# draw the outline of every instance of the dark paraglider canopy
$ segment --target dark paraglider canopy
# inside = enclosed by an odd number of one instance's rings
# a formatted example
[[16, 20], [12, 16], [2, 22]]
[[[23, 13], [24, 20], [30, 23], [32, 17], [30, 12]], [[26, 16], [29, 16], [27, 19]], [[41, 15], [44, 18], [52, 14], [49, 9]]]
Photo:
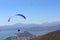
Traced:
[[23, 15], [21, 14], [17, 14], [15, 15], [20, 16], [25, 19], [27, 18]]
[[[25, 19], [27, 18], [23, 15], [21, 14], [17, 14], [14, 16], [19, 16]], [[11, 15], [8, 19], [8, 21], [9, 23], [12, 17]]]
[[8, 22], [10, 22], [11, 16], [8, 18]]

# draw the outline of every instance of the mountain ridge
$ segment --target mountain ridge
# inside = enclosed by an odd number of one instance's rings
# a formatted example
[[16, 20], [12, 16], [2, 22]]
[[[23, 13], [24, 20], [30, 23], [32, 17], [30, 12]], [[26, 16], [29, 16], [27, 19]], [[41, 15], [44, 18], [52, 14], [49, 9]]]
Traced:
[[[42, 24], [23, 24], [19, 23], [12, 25], [0, 26], [0, 30], [17, 30], [19, 27], [21, 30], [32, 31], [50, 31], [59, 30], [60, 28], [60, 22], [52, 22], [54, 23]], [[52, 25], [51, 26], [51, 24], [52, 24]]]
[[51, 32], [41, 36], [37, 36], [37, 37], [30, 39], [33, 40], [60, 40], [60, 30], [56, 30], [56, 31]]

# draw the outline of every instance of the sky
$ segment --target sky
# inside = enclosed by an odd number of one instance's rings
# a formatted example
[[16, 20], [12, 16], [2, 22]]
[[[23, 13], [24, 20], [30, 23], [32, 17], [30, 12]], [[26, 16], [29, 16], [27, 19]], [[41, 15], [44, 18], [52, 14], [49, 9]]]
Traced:
[[[19, 23], [33, 24], [41, 24], [47, 22], [53, 22], [60, 21], [60, 0], [0, 0], [0, 25], [7, 25]], [[22, 19], [24, 18], [14, 16], [16, 14], [22, 14], [26, 16], [26, 20]], [[13, 18], [12, 17], [11, 22], [7, 23], [9, 22], [7, 21], [9, 17], [9, 16], [13, 16]]]

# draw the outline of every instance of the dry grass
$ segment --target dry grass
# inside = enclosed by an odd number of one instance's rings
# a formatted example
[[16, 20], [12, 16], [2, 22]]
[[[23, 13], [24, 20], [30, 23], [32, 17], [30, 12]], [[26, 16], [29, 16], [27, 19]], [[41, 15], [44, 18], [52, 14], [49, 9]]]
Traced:
[[34, 40], [60, 40], [60, 30], [56, 30], [58, 31], [51, 32], [45, 35], [36, 37], [31, 39]]

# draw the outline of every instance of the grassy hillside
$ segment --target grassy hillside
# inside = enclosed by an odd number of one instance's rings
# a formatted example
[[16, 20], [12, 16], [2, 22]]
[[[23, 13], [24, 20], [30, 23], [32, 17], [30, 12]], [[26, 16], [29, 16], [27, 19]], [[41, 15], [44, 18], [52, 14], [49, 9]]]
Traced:
[[39, 36], [31, 39], [34, 40], [60, 40], [60, 30], [56, 30], [58, 31], [51, 32], [45, 35]]

